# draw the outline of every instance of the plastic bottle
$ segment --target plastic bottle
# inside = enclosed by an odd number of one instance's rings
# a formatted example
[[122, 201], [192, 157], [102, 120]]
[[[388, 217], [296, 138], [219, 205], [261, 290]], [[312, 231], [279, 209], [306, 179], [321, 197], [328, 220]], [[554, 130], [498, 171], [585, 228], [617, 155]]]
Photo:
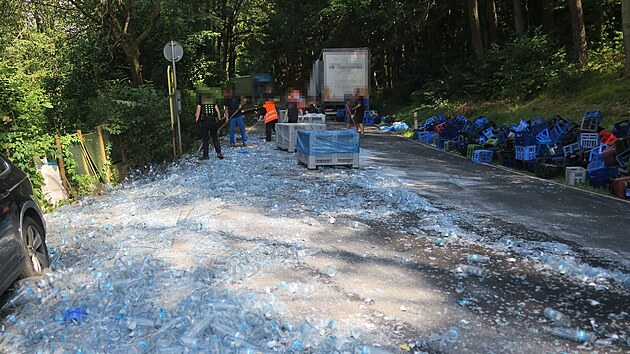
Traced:
[[488, 273], [486, 270], [480, 267], [471, 265], [460, 264], [459, 267], [464, 273], [480, 277], [486, 277]]
[[385, 350], [377, 347], [369, 346], [362, 346], [360, 350], [360, 354], [390, 354], [391, 352]]
[[19, 290], [2, 308], [4, 309], [13, 306], [17, 306], [22, 305], [35, 300], [37, 298], [37, 294], [33, 288], [29, 286], [30, 287], [24, 287]]
[[192, 325], [184, 335], [182, 336], [181, 341], [184, 345], [190, 348], [198, 348], [200, 343], [203, 339], [203, 332], [205, 331], [212, 321], [212, 317], [206, 316], [207, 317], [200, 318], [193, 321]]
[[552, 328], [546, 327], [544, 329], [549, 333], [559, 337], [574, 341], [580, 343], [588, 342], [592, 342], [596, 339], [594, 333], [589, 332], [576, 328], [556, 327]]
[[471, 254], [467, 256], [467, 258], [468, 262], [473, 263], [484, 263], [489, 261], [490, 259], [489, 257], [477, 254]]
[[440, 352], [445, 352], [453, 347], [454, 347], [455, 343], [458, 341], [461, 336], [461, 334], [458, 328], [454, 327], [451, 327], [442, 338], [439, 344], [438, 349]]
[[557, 310], [548, 307], [544, 309], [544, 316], [551, 320], [558, 325], [565, 327], [569, 327], [571, 324], [571, 320], [568, 316]]
[[127, 328], [131, 330], [135, 330], [138, 327], [155, 327], [156, 325], [156, 321], [149, 318], [141, 317], [130, 317], [126, 319]]

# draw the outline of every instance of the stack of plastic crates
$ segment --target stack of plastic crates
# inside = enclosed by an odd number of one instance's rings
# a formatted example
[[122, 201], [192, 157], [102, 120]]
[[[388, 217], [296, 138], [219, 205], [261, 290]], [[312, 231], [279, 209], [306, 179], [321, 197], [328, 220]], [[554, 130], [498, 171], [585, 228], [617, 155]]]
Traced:
[[524, 146], [518, 146], [518, 144], [515, 148], [515, 159], [517, 160], [528, 161], [535, 160], [536, 156], [536, 145]]
[[521, 131], [515, 131], [515, 159], [518, 160], [528, 161], [536, 159], [537, 147], [536, 133], [528, 130], [523, 130]]

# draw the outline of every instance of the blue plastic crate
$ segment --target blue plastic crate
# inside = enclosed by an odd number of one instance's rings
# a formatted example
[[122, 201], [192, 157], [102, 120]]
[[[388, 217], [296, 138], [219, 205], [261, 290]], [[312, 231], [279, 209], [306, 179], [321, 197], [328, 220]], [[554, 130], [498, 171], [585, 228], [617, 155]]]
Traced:
[[484, 117], [481, 117], [476, 120], [475, 120], [474, 124], [477, 128], [481, 129], [482, 128], [488, 123], [488, 119]]
[[441, 150], [444, 150], [446, 141], [451, 141], [448, 139], [441, 138], [436, 141], [436, 147]]
[[451, 138], [455, 137], [460, 134], [461, 128], [460, 126], [454, 125], [448, 122], [440, 135], [444, 137]]
[[530, 119], [529, 123], [530, 127], [542, 125], [546, 125], [546, 123], [543, 116], [539, 115], [540, 116], [536, 116]]
[[536, 145], [522, 146], [518, 146], [518, 144], [515, 148], [515, 159], [517, 160], [521, 160], [526, 161], [535, 160], [537, 147]]
[[582, 151], [582, 148], [581, 148], [579, 143], [575, 142], [577, 143], [570, 144], [563, 147], [563, 151], [565, 156], [576, 154]]
[[547, 128], [547, 125], [542, 116], [538, 116], [531, 119], [530, 118], [529, 125], [529, 130], [533, 131], [534, 132], [539, 132]]
[[548, 128], [545, 128], [536, 135], [537, 142], [540, 144], [551, 144], [552, 142], [551, 135], [550, 137], [550, 132]]
[[569, 121], [557, 121], [557, 122], [550, 132], [550, 136], [553, 142], [558, 143], [562, 141], [573, 124], [573, 122]]
[[605, 165], [603, 161], [601, 160], [599, 161], [594, 161], [589, 163], [587, 167], [587, 171], [588, 173], [596, 171], [600, 169], [605, 168]]
[[529, 129], [529, 124], [523, 120], [522, 119], [518, 125], [512, 125], [510, 129], [516, 132], [524, 131]]
[[479, 131], [478, 127], [473, 123], [466, 121], [461, 130], [461, 134], [465, 136], [470, 137], [478, 135]]
[[458, 122], [462, 125], [469, 120], [463, 115], [459, 115], [452, 119], [456, 122]]
[[431, 144], [432, 142], [433, 137], [438, 134], [435, 132], [432, 131], [428, 132], [422, 132], [418, 133], [418, 140], [426, 144]]
[[472, 161], [473, 161], [477, 163], [490, 163], [492, 162], [493, 152], [489, 150], [476, 150], [473, 152]]
[[495, 136], [494, 132], [494, 128], [492, 127], [490, 127], [482, 131], [483, 136], [487, 139], [493, 138]]
[[581, 120], [581, 131], [596, 132], [604, 117], [600, 110], [594, 110], [596, 111], [585, 112]]
[[607, 149], [608, 149], [608, 146], [602, 143], [600, 143], [598, 147], [594, 149], [591, 150], [589, 154], [589, 162], [598, 161], [602, 161], [601, 153]]
[[618, 175], [619, 171], [617, 167], [603, 167], [594, 170], [588, 171], [587, 169], [587, 174], [588, 180], [590, 185], [596, 188], [604, 188], [610, 184], [610, 180]]
[[515, 132], [515, 144], [521, 146], [526, 146], [533, 145], [537, 144], [536, 133], [528, 130], [522, 130], [524, 131], [519, 131]]
[[446, 122], [448, 120], [448, 116], [445, 114], [438, 114], [436, 118], [437, 121], [440, 122]]

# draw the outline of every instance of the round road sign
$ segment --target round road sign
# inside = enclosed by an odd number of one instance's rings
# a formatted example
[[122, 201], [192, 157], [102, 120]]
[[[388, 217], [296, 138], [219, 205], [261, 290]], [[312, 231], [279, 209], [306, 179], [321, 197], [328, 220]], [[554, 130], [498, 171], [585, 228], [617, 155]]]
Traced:
[[163, 52], [165, 57], [168, 61], [173, 61], [177, 62], [182, 59], [183, 55], [183, 48], [178, 42], [174, 41], [171, 41], [165, 44]]

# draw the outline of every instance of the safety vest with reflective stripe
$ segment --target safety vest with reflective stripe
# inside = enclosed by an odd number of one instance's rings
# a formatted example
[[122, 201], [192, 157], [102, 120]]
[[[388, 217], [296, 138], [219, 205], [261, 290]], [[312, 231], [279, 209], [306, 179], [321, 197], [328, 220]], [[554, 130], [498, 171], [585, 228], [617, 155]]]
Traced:
[[263, 106], [266, 110], [266, 113], [264, 117], [264, 123], [267, 123], [278, 119], [278, 116], [275, 104], [271, 101], [267, 101]]

